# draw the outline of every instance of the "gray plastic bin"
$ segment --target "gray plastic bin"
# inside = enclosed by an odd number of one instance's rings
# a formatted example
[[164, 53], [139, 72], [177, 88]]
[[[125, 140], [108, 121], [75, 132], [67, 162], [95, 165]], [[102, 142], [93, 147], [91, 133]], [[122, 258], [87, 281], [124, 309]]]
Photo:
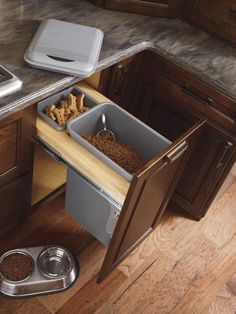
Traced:
[[61, 100], [66, 99], [67, 95], [71, 93], [76, 96], [77, 96], [83, 93], [85, 94], [84, 103], [84, 105], [90, 108], [98, 104], [99, 103], [85, 93], [81, 91], [78, 87], [74, 86], [72, 86], [44, 100], [39, 102], [37, 107], [39, 116], [46, 122], [54, 128], [59, 131], [63, 131], [67, 128], [66, 124], [65, 126], [61, 126], [57, 123], [48, 117], [44, 112], [45, 109], [48, 105], [53, 104], [58, 105]]
[[170, 145], [170, 141], [124, 110], [120, 107], [111, 103], [103, 103], [105, 104], [100, 104], [93, 108], [89, 111], [68, 123], [67, 129], [72, 138], [87, 149], [111, 168], [118, 173], [128, 181], [132, 181], [133, 174], [129, 173], [84, 139], [82, 137], [83, 135], [90, 134], [95, 134], [102, 128], [101, 121], [101, 115], [105, 112], [107, 120], [107, 128], [114, 132], [118, 141], [132, 146], [136, 151], [140, 153], [144, 160], [149, 161], [151, 159], [165, 148]]
[[67, 176], [66, 197], [65, 208], [68, 213], [75, 219], [101, 242], [105, 245], [109, 245], [110, 241], [118, 219], [121, 209], [119, 205], [113, 201], [100, 190], [84, 177], [80, 174], [74, 170], [68, 168]]

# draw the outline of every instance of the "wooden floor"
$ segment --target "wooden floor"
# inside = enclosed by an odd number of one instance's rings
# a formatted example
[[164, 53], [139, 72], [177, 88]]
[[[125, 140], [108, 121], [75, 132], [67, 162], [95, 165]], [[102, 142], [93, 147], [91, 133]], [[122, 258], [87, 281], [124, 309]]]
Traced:
[[96, 278], [105, 253], [105, 248], [64, 212], [64, 195], [58, 198], [50, 204], [43, 207], [30, 218], [27, 223], [9, 237], [2, 238], [0, 242], [0, 251], [4, 251], [12, 248], [55, 243], [66, 246], [77, 256], [81, 267], [81, 274], [76, 284], [68, 290], [61, 293], [39, 297], [19, 299], [11, 299], [0, 295], [0, 313], [48, 314], [56, 312], [66, 314], [79, 313], [120, 313], [124, 314], [137, 313], [182, 313], [186, 314], [193, 313], [221, 314], [236, 313], [236, 183], [211, 207], [206, 217], [200, 222], [194, 222], [171, 212], [166, 213], [160, 225], [154, 233], [140, 245], [132, 255], [100, 285], [96, 285]]

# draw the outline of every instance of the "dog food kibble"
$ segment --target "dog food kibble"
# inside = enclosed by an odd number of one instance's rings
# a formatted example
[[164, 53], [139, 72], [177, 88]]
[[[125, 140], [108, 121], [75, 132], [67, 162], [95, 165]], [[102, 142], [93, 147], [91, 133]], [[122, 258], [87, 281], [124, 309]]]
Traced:
[[83, 138], [98, 149], [128, 172], [132, 174], [139, 170], [145, 163], [141, 156], [131, 147], [129, 145], [120, 143], [115, 141], [108, 137], [104, 136], [84, 135]]
[[27, 255], [19, 253], [14, 253], [9, 255], [4, 258], [0, 265], [0, 271], [3, 277], [11, 281], [19, 281], [25, 279], [31, 275], [33, 269], [33, 265], [31, 259]]

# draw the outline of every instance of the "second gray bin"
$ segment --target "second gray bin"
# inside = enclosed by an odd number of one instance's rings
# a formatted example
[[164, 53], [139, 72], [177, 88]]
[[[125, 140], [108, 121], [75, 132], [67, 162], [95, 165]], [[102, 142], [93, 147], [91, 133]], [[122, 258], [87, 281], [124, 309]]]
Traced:
[[84, 139], [82, 137], [83, 135], [90, 134], [96, 134], [102, 128], [101, 119], [101, 115], [105, 112], [107, 123], [107, 128], [114, 132], [117, 140], [122, 143], [127, 144], [134, 148], [142, 157], [145, 161], [149, 161], [165, 148], [170, 145], [170, 141], [158, 133], [117, 105], [109, 103], [104, 103], [98, 105], [72, 121], [68, 123], [67, 129], [72, 138], [87, 149], [111, 168], [118, 173], [128, 181], [131, 182], [133, 175], [128, 172]]
[[110, 241], [118, 219], [121, 209], [119, 205], [113, 201], [100, 190], [84, 177], [80, 174], [73, 170], [68, 168], [67, 176], [66, 197], [65, 207], [66, 211], [70, 213], [73, 218], [79, 221], [82, 226], [102, 243], [105, 245], [109, 245]]

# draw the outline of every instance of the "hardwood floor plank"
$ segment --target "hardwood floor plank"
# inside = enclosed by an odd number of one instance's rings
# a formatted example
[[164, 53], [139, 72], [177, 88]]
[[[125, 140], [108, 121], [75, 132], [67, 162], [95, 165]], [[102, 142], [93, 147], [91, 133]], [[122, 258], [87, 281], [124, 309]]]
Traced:
[[165, 275], [167, 273], [174, 267], [174, 261], [169, 258], [169, 257], [165, 255], [160, 255], [160, 256], [142, 275], [142, 276], [137, 279], [121, 297], [116, 300], [113, 305], [113, 309], [114, 313], [126, 313], [125, 310], [128, 313], [143, 313], [143, 306], [146, 300], [150, 295], [153, 290], [153, 288], [157, 282], [161, 280]]
[[81, 252], [77, 257], [80, 264], [80, 274], [78, 279], [74, 285], [69, 289], [63, 292], [42, 297], [38, 298], [40, 301], [50, 312], [55, 313], [65, 304], [88, 282], [95, 276], [96, 276], [100, 268], [105, 255], [106, 248], [101, 244], [97, 241], [90, 244], [88, 248]]
[[66, 303], [61, 309], [58, 313], [61, 314], [79, 314], [77, 313], [84, 314], [90, 314], [94, 313], [97, 308], [103, 303], [107, 301], [111, 296], [123, 283], [127, 278], [119, 269], [115, 269], [109, 277], [99, 285], [96, 284], [97, 276], [93, 277], [87, 284]]
[[25, 299], [16, 299], [10, 298], [0, 295], [0, 313], [3, 314], [13, 314], [17, 313], [18, 314], [51, 314], [49, 310], [48, 310], [39, 302], [38, 302], [36, 298], [29, 299], [23, 298]]
[[206, 311], [207, 314], [227, 314], [236, 313], [236, 271], [228, 280], [227, 282], [219, 292], [218, 292], [216, 297], [212, 302], [209, 307]]
[[178, 259], [186, 253], [188, 244], [191, 240], [194, 234], [198, 234], [199, 226], [198, 222], [192, 220], [186, 219], [188, 218], [178, 216], [177, 214], [170, 211], [167, 211], [164, 216], [160, 224], [154, 232], [154, 239], [156, 247], [167, 254], [174, 259]]
[[[130, 313], [168, 313], [177, 303], [187, 290], [191, 283], [204, 268], [206, 263], [206, 259], [209, 254], [213, 255], [216, 250], [216, 246], [205, 238], [203, 237], [199, 237], [195, 242], [189, 242], [188, 251], [181, 259], [177, 260], [167, 272], [164, 277], [158, 277], [159, 273], [163, 274], [163, 271], [158, 270], [157, 263], [163, 263], [162, 259], [156, 261], [130, 288], [117, 302], [114, 312], [121, 313], [127, 308]], [[133, 303], [132, 300], [132, 296], [135, 296]]]
[[[211, 210], [212, 214], [214, 211], [214, 215], [211, 214], [211, 219], [202, 222], [203, 224], [201, 227], [202, 233], [211, 240], [215, 242], [220, 248], [226, 243], [231, 240], [234, 235], [236, 231], [236, 201], [235, 197], [236, 193], [236, 184], [234, 184], [228, 191], [224, 193], [220, 199], [212, 205]], [[222, 227], [222, 222], [224, 222], [224, 227]]]
[[46, 223], [51, 229], [51, 223], [55, 222], [59, 219], [61, 219], [63, 215], [64, 201], [64, 195], [59, 197], [53, 202], [45, 205], [38, 211], [34, 213], [28, 218], [27, 222], [20, 226], [17, 230], [13, 231], [10, 235], [7, 235], [0, 237], [0, 251], [3, 252], [15, 248], [22, 247], [24, 241], [29, 243], [29, 245], [32, 245], [31, 239], [32, 241], [34, 239], [34, 235], [38, 233], [41, 234], [44, 229]]
[[156, 248], [153, 239], [153, 232], [145, 241], [140, 244], [141, 245], [127, 257], [118, 268], [121, 271], [127, 276], [127, 278], [118, 289], [115, 290], [108, 300], [101, 306], [96, 310], [95, 314], [113, 313], [114, 309], [114, 305], [122, 296], [122, 295], [126, 294], [129, 289], [135, 281], [142, 277], [146, 270], [147, 270], [151, 267], [153, 263], [157, 261], [157, 260], [165, 265], [169, 262], [172, 266], [175, 263], [164, 253]]
[[227, 287], [228, 286], [224, 285], [223, 289], [218, 293], [216, 297], [212, 302], [210, 306], [206, 311], [205, 313], [208, 314], [235, 314], [236, 312], [236, 297], [231, 294], [227, 288]]
[[186, 293], [175, 308], [172, 313], [202, 313], [202, 312], [216, 296], [218, 291], [222, 288], [224, 284], [232, 273], [236, 270], [236, 234], [229, 243], [222, 248], [218, 250], [217, 254], [208, 260], [204, 271], [200, 273], [200, 274], [192, 284]]
[[128, 277], [132, 277], [132, 275], [137, 273], [138, 270], [144, 266], [144, 267], [148, 267], [156, 260], [166, 254], [163, 253], [163, 252], [156, 248], [154, 240], [154, 233], [153, 233], [148, 236], [148, 237], [145, 242], [144, 240], [128, 257], [117, 267]]

